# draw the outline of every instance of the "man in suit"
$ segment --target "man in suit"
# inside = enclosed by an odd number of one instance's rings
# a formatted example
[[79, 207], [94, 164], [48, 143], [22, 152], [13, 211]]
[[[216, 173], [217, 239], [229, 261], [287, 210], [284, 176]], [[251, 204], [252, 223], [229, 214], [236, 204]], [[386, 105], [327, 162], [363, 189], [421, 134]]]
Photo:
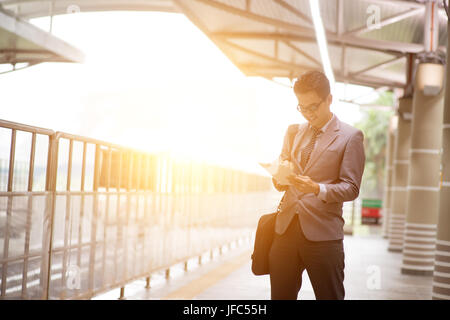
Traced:
[[343, 202], [357, 198], [364, 169], [365, 159], [363, 143], [364, 137], [362, 131], [342, 122], [330, 110], [332, 98], [328, 79], [321, 71], [310, 71], [301, 75], [294, 84], [294, 92], [298, 101], [297, 108], [308, 122], [301, 124], [293, 124], [289, 126], [285, 136], [280, 159], [292, 161], [295, 174], [289, 178], [291, 185], [281, 185], [273, 178], [274, 187], [279, 191], [285, 191], [275, 225], [275, 235], [269, 255], [269, 267], [272, 299], [296, 299], [302, 283], [302, 273], [306, 268], [317, 299], [344, 299], [345, 293], [343, 282], [344, 278], [343, 218], [342, 213]]

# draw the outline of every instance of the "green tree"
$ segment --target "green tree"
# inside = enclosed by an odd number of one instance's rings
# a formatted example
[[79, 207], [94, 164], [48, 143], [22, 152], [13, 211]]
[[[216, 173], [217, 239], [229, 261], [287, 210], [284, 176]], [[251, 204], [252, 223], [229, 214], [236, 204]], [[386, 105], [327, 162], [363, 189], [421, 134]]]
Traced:
[[[388, 128], [390, 119], [394, 114], [392, 110], [387, 111], [369, 107], [361, 110], [363, 117], [355, 126], [363, 131], [365, 137], [364, 142], [366, 160], [364, 174], [362, 180], [360, 192], [362, 198], [375, 198], [382, 199], [384, 184], [384, 178]], [[377, 105], [394, 106], [394, 95], [390, 92], [383, 92], [373, 104]]]

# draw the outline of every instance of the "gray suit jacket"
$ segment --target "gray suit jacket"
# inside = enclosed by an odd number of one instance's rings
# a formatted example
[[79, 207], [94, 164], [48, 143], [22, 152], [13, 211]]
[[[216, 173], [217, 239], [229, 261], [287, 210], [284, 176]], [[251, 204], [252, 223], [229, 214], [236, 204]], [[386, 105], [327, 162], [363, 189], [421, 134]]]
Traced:
[[[297, 215], [306, 238], [312, 241], [322, 241], [343, 239], [343, 232], [344, 220], [342, 216], [343, 202], [354, 200], [358, 196], [365, 163], [365, 156], [363, 143], [364, 137], [362, 131], [340, 121], [335, 114], [329, 125], [316, 144], [304, 171], [296, 159], [294, 152], [308, 126], [308, 123], [290, 125], [286, 133], [280, 158], [284, 160], [291, 160], [294, 164], [295, 173], [309, 176], [314, 182], [326, 184], [326, 201], [321, 200], [313, 193], [304, 193], [292, 186], [281, 186], [273, 179], [274, 186], [279, 191], [285, 191], [282, 204], [280, 207], [281, 211], [276, 217], [275, 231], [279, 234], [284, 233], [293, 217]], [[289, 134], [295, 134], [292, 147], [289, 148]]]

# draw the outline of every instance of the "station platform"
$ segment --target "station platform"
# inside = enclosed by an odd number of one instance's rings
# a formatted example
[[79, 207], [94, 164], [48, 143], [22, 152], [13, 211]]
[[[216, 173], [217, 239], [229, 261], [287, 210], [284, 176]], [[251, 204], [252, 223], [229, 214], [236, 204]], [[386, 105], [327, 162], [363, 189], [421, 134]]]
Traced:
[[[125, 299], [132, 300], [164, 300], [168, 299], [185, 300], [270, 300], [270, 280], [268, 275], [260, 276], [253, 275], [251, 271], [251, 255], [253, 243], [249, 240], [232, 245], [220, 255], [216, 251], [211, 260], [209, 254], [202, 258], [202, 264], [198, 264], [198, 258], [188, 262], [188, 270], [184, 272], [184, 264], [171, 267], [170, 276], [167, 280], [163, 271], [152, 275], [149, 288], [145, 288], [145, 280], [134, 281], [125, 287]], [[345, 277], [344, 284], [346, 292], [345, 300], [431, 300], [432, 276], [401, 275], [400, 268], [402, 257], [401, 253], [387, 252], [388, 240], [381, 237], [381, 226], [371, 226], [363, 225], [355, 227], [353, 235], [346, 235], [344, 239], [345, 257]], [[306, 269], [303, 275], [303, 284], [298, 296], [299, 300], [314, 300], [315, 296]], [[93, 298], [102, 300], [119, 299], [119, 288]]]

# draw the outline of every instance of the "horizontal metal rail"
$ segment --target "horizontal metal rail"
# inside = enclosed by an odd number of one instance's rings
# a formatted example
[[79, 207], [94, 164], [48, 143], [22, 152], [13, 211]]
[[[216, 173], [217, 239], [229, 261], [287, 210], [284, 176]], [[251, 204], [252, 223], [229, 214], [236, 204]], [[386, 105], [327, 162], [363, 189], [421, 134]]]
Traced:
[[0, 127], [9, 129], [22, 131], [39, 134], [50, 136], [54, 134], [55, 133], [53, 130], [27, 125], [9, 121], [3, 120], [0, 119]]

